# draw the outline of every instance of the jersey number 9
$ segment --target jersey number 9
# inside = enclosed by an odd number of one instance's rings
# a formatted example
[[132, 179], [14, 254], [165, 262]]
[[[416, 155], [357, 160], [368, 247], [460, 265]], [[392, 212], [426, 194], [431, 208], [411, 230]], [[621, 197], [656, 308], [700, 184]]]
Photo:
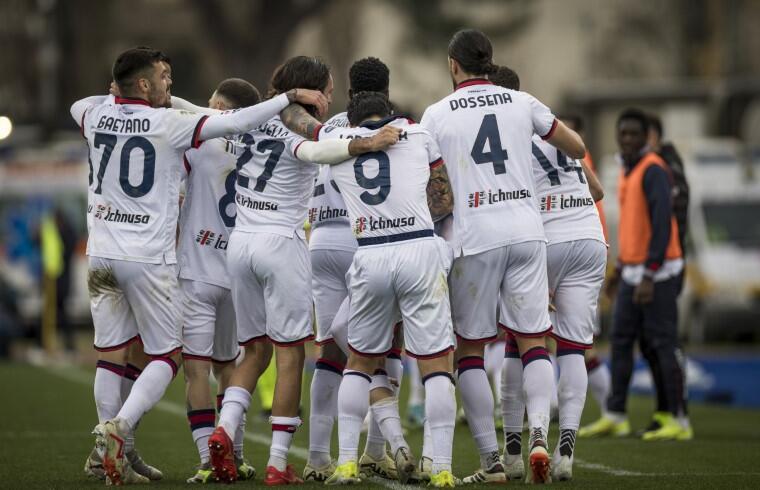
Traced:
[[[360, 199], [365, 203], [369, 205], [377, 205], [383, 202], [387, 199], [391, 187], [390, 176], [390, 163], [387, 153], [380, 151], [364, 153], [358, 157], [354, 164], [354, 172], [357, 183], [363, 188], [370, 190], [378, 189], [377, 193], [363, 192], [360, 195]], [[378, 171], [376, 176], [372, 177], [367, 177], [365, 173], [364, 163], [370, 160], [376, 160], [378, 163]]]

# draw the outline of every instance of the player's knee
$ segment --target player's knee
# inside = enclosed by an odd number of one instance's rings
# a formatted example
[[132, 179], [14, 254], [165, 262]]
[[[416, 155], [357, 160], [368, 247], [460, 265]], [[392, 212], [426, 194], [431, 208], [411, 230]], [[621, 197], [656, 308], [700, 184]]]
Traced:
[[200, 380], [207, 380], [211, 369], [211, 363], [207, 361], [194, 359], [186, 359], [184, 365], [184, 369], [183, 369], [186, 380], [190, 383], [198, 382]]
[[485, 346], [482, 342], [476, 341], [471, 341], [464, 339], [460, 338], [457, 345], [456, 352], [456, 357], [461, 358], [469, 356], [474, 356], [483, 357], [484, 355]]
[[338, 345], [333, 342], [321, 346], [321, 358], [337, 363], [345, 365], [347, 360], [345, 355], [338, 346]]
[[371, 375], [372, 375], [378, 366], [378, 358], [374, 356], [366, 356], [351, 352], [348, 358], [347, 365], [347, 369], [358, 371]]

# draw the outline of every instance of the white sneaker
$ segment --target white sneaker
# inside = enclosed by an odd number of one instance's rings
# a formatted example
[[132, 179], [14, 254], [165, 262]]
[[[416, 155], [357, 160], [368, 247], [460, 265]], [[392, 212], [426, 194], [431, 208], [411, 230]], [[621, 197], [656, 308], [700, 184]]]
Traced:
[[107, 485], [116, 485], [142, 483], [149, 483], [150, 480], [134, 471], [124, 453], [124, 446], [128, 430], [124, 421], [116, 418], [97, 425], [93, 431], [96, 438], [95, 444], [99, 454], [102, 454], [102, 459]]
[[550, 457], [547, 449], [546, 436], [541, 428], [536, 427], [531, 430], [529, 459], [530, 469], [527, 473], [525, 482], [531, 484], [540, 484], [551, 483], [550, 461]]
[[410, 452], [409, 448], [401, 447], [396, 451], [394, 457], [395, 465], [398, 476], [398, 481], [403, 484], [407, 484], [407, 482], [415, 476], [417, 464]]
[[505, 452], [502, 457], [502, 462], [507, 479], [518, 481], [522, 481], [525, 476], [525, 465], [521, 455], [509, 455]]
[[572, 478], [572, 472], [573, 460], [571, 456], [555, 456], [552, 462], [551, 474], [554, 480], [563, 481], [570, 481]]
[[89, 477], [95, 478], [99, 480], [105, 480], [105, 472], [103, 467], [102, 458], [95, 447], [93, 449], [90, 454], [89, 454], [85, 463], [84, 470], [85, 474]]
[[321, 467], [316, 466], [307, 461], [303, 471], [303, 481], [309, 481], [324, 482], [335, 472], [336, 468], [335, 463], [331, 461], [329, 464]]

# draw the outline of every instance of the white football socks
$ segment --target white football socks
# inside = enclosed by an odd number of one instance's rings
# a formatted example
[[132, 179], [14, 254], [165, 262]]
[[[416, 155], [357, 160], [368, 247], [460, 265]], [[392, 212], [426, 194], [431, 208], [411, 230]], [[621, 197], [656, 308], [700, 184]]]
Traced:
[[225, 391], [222, 403], [222, 409], [219, 414], [218, 426], [222, 427], [230, 438], [234, 437], [242, 419], [245, 415], [250, 405], [251, 399], [251, 394], [244, 388], [237, 386], [230, 386]]
[[369, 390], [371, 378], [366, 374], [351, 370], [345, 370], [338, 394], [339, 454], [338, 465], [351, 461], [358, 462], [358, 448], [362, 425], [369, 409]]
[[371, 405], [372, 417], [378, 424], [384, 438], [390, 445], [391, 449], [391, 453], [395, 455], [396, 451], [402, 447], [408, 448], [409, 446], [404, 437], [399, 414], [398, 401], [395, 396], [383, 399]]
[[493, 453], [498, 453], [498, 446], [493, 415], [494, 407], [493, 394], [485, 371], [483, 358], [476, 356], [470, 356], [459, 359], [458, 364], [458, 381], [460, 393], [469, 427], [479, 452], [483, 469], [488, 469], [488, 465], [493, 458]]
[[436, 474], [442, 471], [451, 471], [453, 443], [456, 414], [456, 406], [455, 391], [453, 381], [449, 373], [435, 373], [427, 376], [424, 382], [425, 390], [425, 398], [426, 432], [429, 432], [432, 461], [432, 474]]
[[121, 408], [117, 416], [125, 421], [132, 432], [142, 416], [160, 401], [170, 383], [176, 374], [177, 366], [170, 358], [158, 358], [149, 362], [134, 384], [128, 397]]
[[338, 392], [342, 378], [342, 374], [338, 373], [319, 359], [312, 380], [310, 391], [309, 440], [309, 463], [318, 468], [326, 466], [331, 463], [330, 451], [332, 431], [338, 412]]
[[511, 464], [515, 458], [521, 458], [521, 438], [525, 413], [525, 404], [522, 387], [523, 375], [523, 366], [515, 347], [511, 357], [505, 357], [503, 363], [502, 382], [500, 395], [505, 445], [506, 464]]
[[122, 405], [122, 399], [121, 388], [124, 370], [124, 366], [106, 361], [98, 360], [96, 370], [94, 384], [94, 396], [99, 423], [102, 423], [115, 417]]
[[270, 416], [270, 420], [272, 429], [272, 441], [270, 447], [270, 454], [267, 466], [271, 466], [275, 468], [279, 471], [285, 471], [287, 466], [287, 456], [296, 428], [301, 425], [301, 419], [297, 417]]
[[556, 390], [554, 371], [548, 353], [544, 347], [533, 347], [522, 354], [523, 372], [523, 390], [528, 420], [530, 429], [541, 428], [543, 437], [547, 438], [550, 418], [550, 408], [552, 395]]
[[586, 367], [588, 375], [588, 388], [591, 392], [592, 396], [599, 406], [600, 411], [603, 416], [607, 414], [607, 409], [606, 405], [611, 389], [611, 376], [608, 365], [595, 357], [586, 361]]

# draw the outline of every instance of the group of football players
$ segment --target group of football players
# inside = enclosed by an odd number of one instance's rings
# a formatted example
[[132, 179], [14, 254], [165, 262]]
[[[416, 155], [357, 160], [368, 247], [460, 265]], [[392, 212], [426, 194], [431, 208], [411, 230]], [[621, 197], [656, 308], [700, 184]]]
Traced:
[[[524, 478], [534, 484], [571, 478], [574, 444], [586, 393], [587, 377], [583, 354], [592, 345], [595, 311], [606, 263], [606, 245], [595, 204], [602, 196], [601, 185], [580, 160], [586, 152], [582, 139], [533, 96], [520, 90], [517, 74], [494, 64], [491, 42], [482, 32], [468, 28], [454, 34], [447, 50], [453, 93], [428, 107], [419, 123], [394, 111], [388, 97], [389, 70], [377, 57], [360, 59], [351, 68], [348, 110], [324, 122], [332, 96], [334, 77], [319, 58], [297, 56], [286, 61], [273, 72], [266, 101], [250, 83], [240, 79], [224, 80], [203, 108], [171, 95], [171, 61], [161, 52], [144, 46], [123, 52], [114, 62], [111, 94], [76, 101], [70, 110], [89, 147], [88, 239], [89, 287], [98, 358], [94, 387], [99, 422], [85, 471], [112, 484], [141, 483], [162, 478], [161, 472], [144, 462], [135, 449], [134, 433], [142, 416], [158, 402], [184, 362], [188, 419], [201, 462], [189, 483], [251, 479], [256, 472], [242, 455], [245, 419], [257, 381], [274, 357], [277, 379], [271, 414], [272, 437], [264, 484], [273, 485], [302, 483], [286, 456], [298, 426], [305, 342], [316, 339], [319, 352], [311, 388], [309, 419], [309, 455], [302, 479], [347, 485], [374, 476], [441, 487]], [[416, 360], [424, 388], [424, 444], [418, 461], [403, 434], [398, 405], [402, 350]], [[495, 339], [500, 327], [508, 332], [501, 389], [505, 450], [501, 456], [493, 417], [494, 399], [484, 366], [484, 346]], [[480, 455], [480, 469], [460, 480], [451, 473], [456, 411], [455, 386]], [[552, 398], [558, 399], [560, 436], [553, 455], [549, 453], [548, 433]], [[557, 384], [545, 342], [554, 336], [561, 375]], [[529, 435], [527, 472], [522, 458], [521, 437], [526, 413]], [[338, 421], [339, 455], [336, 463], [329, 452], [334, 421]], [[368, 438], [359, 458], [360, 433], [368, 415]], [[208, 377], [212, 370], [218, 386], [215, 405]]]

